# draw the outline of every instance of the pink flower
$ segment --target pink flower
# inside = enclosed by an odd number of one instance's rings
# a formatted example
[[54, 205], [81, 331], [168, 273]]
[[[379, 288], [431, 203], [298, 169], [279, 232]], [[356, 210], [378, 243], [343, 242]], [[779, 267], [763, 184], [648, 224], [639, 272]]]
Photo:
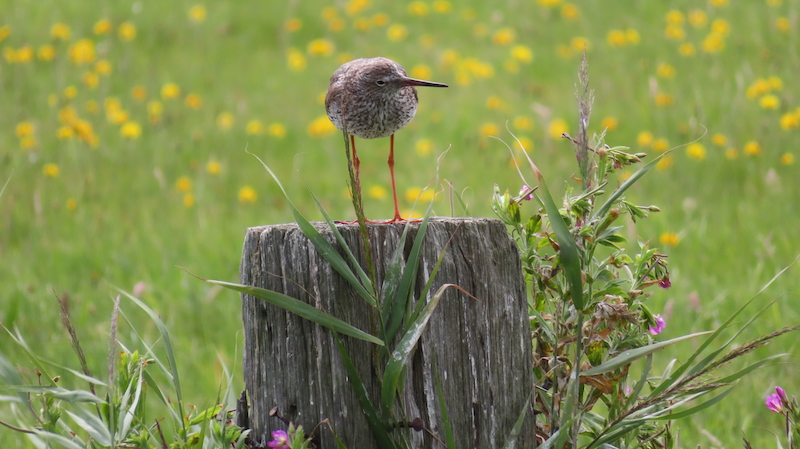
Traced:
[[651, 335], [657, 335], [663, 331], [666, 326], [666, 323], [664, 319], [661, 315], [654, 315], [655, 323], [655, 327], [651, 326], [649, 328]]
[[273, 440], [267, 443], [268, 448], [289, 448], [289, 437], [286, 431], [282, 430], [277, 430], [272, 432], [272, 436]]
[[521, 189], [520, 190], [519, 195], [526, 195], [520, 200], [522, 201], [526, 201], [535, 199], [531, 189], [526, 185], [523, 185]]
[[659, 282], [659, 286], [663, 288], [663, 289], [667, 289], [671, 287], [671, 282], [669, 276], [665, 275]]
[[767, 396], [765, 403], [766, 407], [770, 410], [777, 413], [783, 413], [783, 406], [781, 397], [779, 393], [775, 393]]
[[777, 386], [776, 387], [776, 391], [777, 395], [782, 399], [780, 400], [787, 400], [787, 396], [785, 392], [781, 387]]

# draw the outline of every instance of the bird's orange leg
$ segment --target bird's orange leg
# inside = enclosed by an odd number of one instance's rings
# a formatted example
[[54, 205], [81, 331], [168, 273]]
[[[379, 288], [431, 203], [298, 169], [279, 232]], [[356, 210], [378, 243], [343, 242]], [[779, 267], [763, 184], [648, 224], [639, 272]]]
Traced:
[[394, 160], [394, 133], [390, 137], [390, 151], [388, 161], [390, 171], [392, 190], [394, 205], [394, 218], [387, 223], [403, 221], [399, 211], [397, 197], [394, 170], [395, 161]]

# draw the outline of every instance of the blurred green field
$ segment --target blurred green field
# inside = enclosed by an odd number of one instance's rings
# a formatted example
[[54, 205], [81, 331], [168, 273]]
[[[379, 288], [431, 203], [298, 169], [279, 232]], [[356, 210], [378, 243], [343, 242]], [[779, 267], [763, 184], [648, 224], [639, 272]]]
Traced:
[[[496, 1], [332, 2], [326, 7], [316, 2], [119, 2], [0, 0], [0, 184], [8, 183], [0, 198], [0, 323], [18, 329], [36, 351], [58, 363], [77, 367], [61, 324], [55, 294], [66, 293], [93, 372], [105, 373], [108, 321], [116, 288], [141, 291], [141, 297], [162, 315], [173, 333], [189, 403], [209, 405], [223, 380], [223, 365], [238, 371], [241, 342], [239, 299], [188, 276], [179, 266], [206, 277], [236, 281], [242, 241], [246, 227], [292, 221], [285, 199], [249, 151], [270, 164], [307, 218], [319, 219], [306, 188], [313, 190], [334, 218], [352, 219], [345, 183], [346, 166], [341, 136], [326, 119], [322, 100], [331, 73], [343, 62], [356, 57], [386, 56], [401, 62], [412, 75], [450, 84], [450, 89], [419, 89], [420, 108], [414, 122], [396, 135], [398, 187], [405, 212], [435, 173], [437, 156], [449, 148], [440, 172], [467, 199], [471, 216], [492, 216], [489, 204], [493, 184], [515, 191], [521, 187], [509, 150], [490, 135], [514, 142], [506, 127], [520, 138], [555, 190], [569, 182], [576, 169], [571, 144], [554, 136], [578, 130], [574, 90], [581, 50], [587, 44], [591, 83], [596, 95], [590, 130], [597, 133], [608, 127], [607, 142], [652, 154], [702, 138], [672, 153], [627, 196], [638, 203], [658, 205], [663, 212], [636, 224], [629, 238], [648, 240], [668, 253], [673, 287], [653, 296], [650, 308], [668, 318], [663, 339], [716, 326], [800, 253], [800, 180], [797, 157], [800, 140], [800, 0], [629, 2]], [[781, 362], [751, 375], [716, 409], [677, 423], [685, 447], [738, 447], [743, 431], [756, 447], [772, 446], [781, 418], [764, 408], [764, 398], [776, 384], [798, 395], [798, 340], [790, 334], [756, 354], [791, 353]], [[392, 216], [387, 166], [388, 140], [359, 141], [366, 212], [371, 219]], [[800, 284], [795, 266], [762, 295], [750, 312], [778, 300], [739, 341], [800, 321], [795, 303]], [[153, 342], [157, 333], [144, 314], [123, 299], [124, 315]], [[28, 372], [32, 366], [4, 334], [0, 351]], [[437, 215], [464, 214], [462, 209], [450, 210], [448, 192], [439, 185], [435, 207]], [[3, 428], [0, 447], [15, 447], [24, 439]], [[689, 346], [663, 353], [661, 363], [692, 350]], [[126, 324], [119, 335], [126, 345], [137, 341]], [[0, 420], [8, 420], [7, 407], [0, 409]]]

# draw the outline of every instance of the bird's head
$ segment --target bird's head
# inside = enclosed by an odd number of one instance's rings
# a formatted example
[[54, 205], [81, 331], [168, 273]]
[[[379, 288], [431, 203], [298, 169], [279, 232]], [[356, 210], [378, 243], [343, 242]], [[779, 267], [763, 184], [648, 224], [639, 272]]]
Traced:
[[449, 87], [445, 84], [410, 78], [402, 67], [398, 63], [386, 58], [373, 58], [366, 61], [360, 72], [361, 76], [359, 82], [361, 88], [375, 95], [393, 96], [400, 90], [405, 87], [423, 86], [434, 87]]

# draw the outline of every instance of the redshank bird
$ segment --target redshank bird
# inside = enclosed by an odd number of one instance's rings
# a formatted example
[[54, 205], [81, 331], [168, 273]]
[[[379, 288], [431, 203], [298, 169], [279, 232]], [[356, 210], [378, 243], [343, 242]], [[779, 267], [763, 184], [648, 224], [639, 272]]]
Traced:
[[349, 135], [355, 174], [356, 189], [360, 192], [359, 170], [360, 162], [357, 156], [354, 137], [369, 139], [390, 137], [390, 150], [388, 159], [394, 204], [394, 218], [386, 223], [402, 221], [398, 206], [394, 170], [394, 134], [410, 123], [415, 115], [418, 103], [418, 98], [415, 86], [449, 87], [445, 84], [410, 78], [401, 65], [394, 61], [383, 57], [357, 59], [343, 64], [332, 75], [325, 101], [327, 115], [335, 126]]

